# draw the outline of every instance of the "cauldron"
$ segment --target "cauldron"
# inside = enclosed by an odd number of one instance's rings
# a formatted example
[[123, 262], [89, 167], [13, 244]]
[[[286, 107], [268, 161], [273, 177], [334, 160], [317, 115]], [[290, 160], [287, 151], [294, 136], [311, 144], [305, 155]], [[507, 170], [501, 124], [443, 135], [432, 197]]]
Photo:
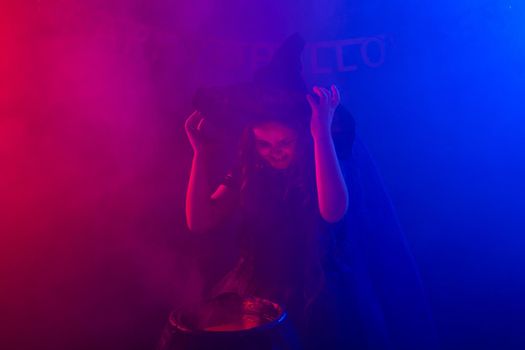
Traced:
[[224, 293], [208, 301], [195, 310], [178, 309], [172, 312], [158, 348], [160, 350], [220, 350], [224, 349], [233, 350], [296, 350], [300, 349], [298, 338], [289, 320], [286, 311], [279, 305], [269, 300], [256, 297], [242, 297], [234, 293]]

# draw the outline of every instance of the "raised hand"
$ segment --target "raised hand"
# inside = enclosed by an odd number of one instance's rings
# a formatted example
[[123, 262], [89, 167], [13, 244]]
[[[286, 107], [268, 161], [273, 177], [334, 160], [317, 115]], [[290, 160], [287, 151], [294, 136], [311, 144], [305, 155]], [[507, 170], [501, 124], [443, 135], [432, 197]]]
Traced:
[[196, 110], [186, 119], [185, 124], [185, 130], [189, 141], [195, 153], [196, 152], [200, 152], [203, 147], [205, 142], [205, 138], [203, 134], [203, 127], [205, 120], [203, 116], [200, 112]]
[[325, 88], [316, 86], [313, 88], [313, 92], [317, 97], [317, 102], [313, 95], [307, 94], [307, 98], [312, 110], [312, 116], [310, 126], [311, 133], [314, 138], [326, 136], [330, 136], [331, 126], [335, 110], [340, 102], [340, 95], [336, 85], [331, 85], [330, 90]]

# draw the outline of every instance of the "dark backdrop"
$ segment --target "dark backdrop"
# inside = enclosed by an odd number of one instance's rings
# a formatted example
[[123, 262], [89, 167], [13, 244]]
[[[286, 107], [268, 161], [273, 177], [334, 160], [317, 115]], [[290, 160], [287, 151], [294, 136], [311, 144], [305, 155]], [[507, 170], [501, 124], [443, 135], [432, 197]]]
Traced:
[[[85, 348], [146, 349], [154, 344], [171, 306], [197, 301], [210, 268], [203, 258], [223, 249], [219, 237], [194, 237], [184, 229], [183, 200], [192, 153], [183, 133], [183, 120], [191, 111], [190, 99], [196, 87], [246, 79], [254, 68], [266, 61], [272, 49], [289, 34], [300, 31], [308, 43], [304, 59], [308, 83], [337, 84], [384, 178], [421, 271], [444, 349], [519, 349], [524, 347], [525, 242], [524, 195], [524, 110], [521, 99], [524, 86], [525, 37], [523, 3], [511, 0], [415, 1], [279, 1], [269, 2], [200, 0], [185, 4], [166, 1], [2, 1], [0, 16], [1, 49], [0, 62], [0, 274], [1, 348]], [[228, 266], [227, 252], [214, 266]], [[337, 47], [343, 63], [337, 64]]]

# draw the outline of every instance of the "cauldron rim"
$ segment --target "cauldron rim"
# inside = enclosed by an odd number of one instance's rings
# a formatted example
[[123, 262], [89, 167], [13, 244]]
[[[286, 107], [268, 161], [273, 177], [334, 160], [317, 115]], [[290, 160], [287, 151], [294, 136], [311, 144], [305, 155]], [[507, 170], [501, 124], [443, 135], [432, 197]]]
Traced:
[[278, 312], [278, 316], [273, 320], [251, 328], [227, 331], [209, 330], [198, 328], [191, 328], [187, 326], [180, 320], [180, 316], [185, 314], [186, 309], [182, 307], [174, 310], [170, 313], [169, 322], [177, 331], [184, 334], [202, 337], [210, 336], [212, 337], [216, 336], [219, 337], [224, 336], [239, 335], [241, 336], [256, 333], [264, 332], [273, 328], [278, 325], [283, 323], [288, 316], [287, 312], [283, 307], [276, 303], [267, 299], [254, 296], [242, 296], [243, 302], [249, 300], [271, 304]]

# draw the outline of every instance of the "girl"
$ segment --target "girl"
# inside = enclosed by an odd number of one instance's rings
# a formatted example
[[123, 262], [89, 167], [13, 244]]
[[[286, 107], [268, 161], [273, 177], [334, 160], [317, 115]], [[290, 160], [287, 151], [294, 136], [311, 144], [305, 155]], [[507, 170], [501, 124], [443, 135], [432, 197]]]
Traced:
[[[275, 53], [270, 63], [257, 71], [251, 83], [231, 86], [209, 96], [197, 94], [194, 103], [197, 110], [186, 120], [185, 128], [194, 153], [186, 200], [187, 225], [191, 231], [204, 232], [220, 226], [223, 221], [234, 222], [238, 234], [241, 252], [237, 265], [213, 288], [212, 296], [227, 292], [270, 299], [284, 306], [300, 334], [306, 349], [401, 349], [406, 350], [437, 349], [437, 338], [418, 272], [393, 208], [373, 161], [363, 144], [356, 138], [352, 116], [341, 106], [339, 93], [335, 85], [327, 89], [315, 86], [310, 95], [301, 74], [301, 54], [305, 43], [299, 35], [292, 35]], [[213, 120], [224, 125], [244, 125], [238, 161], [217, 188], [211, 188], [208, 181], [206, 133], [213, 134]]]
[[205, 159], [206, 148], [202, 132], [206, 127], [206, 116], [196, 110], [186, 119], [185, 128], [194, 153], [186, 200], [186, 217], [190, 231], [204, 232], [216, 227], [226, 218], [237, 214], [241, 252], [238, 264], [214, 289], [214, 294], [230, 292], [267, 298], [284, 306], [303, 339], [304, 347], [311, 349], [367, 349], [361, 317], [347, 270], [338, 258], [337, 228], [344, 221], [349, 205], [348, 187], [337, 154], [331, 131], [334, 113], [340, 102], [339, 91], [333, 84], [330, 89], [316, 87], [293, 107], [269, 110], [255, 118], [245, 128], [241, 142], [238, 163], [216, 189], [209, 189]]

